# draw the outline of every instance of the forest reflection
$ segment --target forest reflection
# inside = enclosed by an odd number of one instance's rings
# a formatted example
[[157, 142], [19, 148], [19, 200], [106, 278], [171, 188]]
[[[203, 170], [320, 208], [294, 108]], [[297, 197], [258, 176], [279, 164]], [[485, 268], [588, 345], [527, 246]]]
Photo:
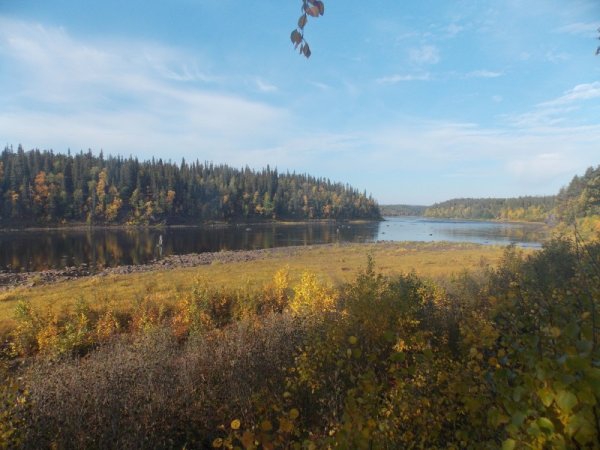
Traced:
[[379, 240], [402, 241], [447, 241], [505, 245], [511, 243], [524, 246], [539, 247], [545, 236], [538, 226], [492, 222], [465, 222], [413, 217], [391, 218], [385, 222], [343, 223], [317, 222], [300, 224], [267, 224], [161, 228], [103, 228], [0, 232], [0, 270], [19, 271], [34, 271], [85, 265], [95, 268], [144, 264], [164, 256], [231, 250], [248, 250], [289, 246], [342, 242], [373, 242]]
[[247, 226], [239, 226], [156, 228], [101, 228], [78, 230], [13, 231], [0, 233], [0, 269], [12, 271], [35, 271], [85, 265], [96, 268], [144, 264], [163, 256], [193, 253], [213, 252], [225, 250], [248, 250], [287, 246], [342, 242], [371, 242], [377, 239], [379, 222], [356, 225], [344, 225], [329, 223], [311, 223], [295, 225], [281, 224], [262, 224]]

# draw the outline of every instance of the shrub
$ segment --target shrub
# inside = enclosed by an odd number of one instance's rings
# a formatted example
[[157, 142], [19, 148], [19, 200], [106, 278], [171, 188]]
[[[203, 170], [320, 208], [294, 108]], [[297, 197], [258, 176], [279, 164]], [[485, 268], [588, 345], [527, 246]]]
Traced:
[[[25, 353], [56, 351], [62, 359], [32, 358], [20, 373], [22, 380], [15, 391], [8, 380], [0, 392], [0, 435], [23, 448], [207, 448], [350, 448], [354, 449], [431, 448], [598, 448], [599, 442], [600, 359], [597, 312], [600, 300], [600, 245], [560, 240], [551, 241], [541, 251], [527, 257], [510, 246], [498, 268], [458, 276], [443, 286], [410, 273], [389, 278], [376, 273], [372, 260], [353, 282], [337, 289], [321, 286], [315, 274], [304, 274], [292, 292], [285, 269], [257, 294], [248, 288], [231, 292], [200, 280], [192, 291], [184, 294], [173, 312], [156, 303], [149, 292], [130, 317], [132, 333], [123, 333], [123, 325], [111, 308], [96, 312], [84, 308], [59, 316], [38, 314], [26, 304], [19, 304], [20, 321], [14, 335], [14, 347]], [[85, 348], [90, 339], [101, 344], [84, 357], [75, 350]]]
[[99, 348], [84, 359], [70, 359], [54, 362], [37, 359], [24, 374], [24, 381], [30, 390], [31, 406], [21, 412], [25, 424], [24, 448], [47, 448], [54, 445], [60, 448], [176, 448], [197, 448], [211, 442], [218, 432], [218, 426], [229, 421], [228, 417], [236, 415], [248, 423], [256, 419], [252, 401], [258, 396], [268, 395], [284, 382], [283, 367], [289, 365], [302, 334], [287, 315], [266, 316], [261, 323], [243, 322], [180, 342], [172, 334], [169, 328], [158, 327], [146, 333], [133, 336], [122, 336]]

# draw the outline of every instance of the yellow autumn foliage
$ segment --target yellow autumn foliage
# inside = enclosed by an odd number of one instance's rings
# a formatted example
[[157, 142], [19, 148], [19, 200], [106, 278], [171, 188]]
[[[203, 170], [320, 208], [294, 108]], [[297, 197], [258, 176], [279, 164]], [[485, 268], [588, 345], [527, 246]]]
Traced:
[[334, 310], [337, 298], [337, 293], [331, 288], [322, 285], [314, 273], [305, 272], [301, 275], [300, 282], [293, 288], [293, 296], [289, 303], [288, 307], [291, 313], [296, 316], [309, 317], [323, 314]]
[[[268, 285], [233, 289], [213, 286], [206, 280], [197, 280], [192, 290], [180, 292], [177, 306], [168, 310], [149, 292], [122, 321], [128, 330], [146, 338], [152, 356], [155, 342], [164, 343], [156, 349], [157, 359], [123, 357], [120, 362], [132, 365], [130, 374], [147, 373], [153, 387], [165, 383], [157, 396], [123, 397], [127, 410], [143, 415], [136, 424], [153, 433], [157, 428], [177, 446], [258, 449], [500, 448], [595, 448], [600, 435], [596, 410], [600, 400], [600, 380], [597, 313], [600, 302], [600, 245], [579, 248], [571, 239], [548, 242], [544, 249], [530, 256], [508, 247], [499, 269], [482, 268], [480, 273], [466, 273], [440, 284], [411, 273], [391, 277], [377, 273], [372, 259], [355, 280], [335, 290], [322, 284], [315, 273], [304, 272], [291, 290], [287, 267], [275, 273]], [[101, 343], [122, 330], [113, 308], [96, 310], [84, 304], [61, 315], [42, 313], [21, 302], [13, 346], [24, 354], [80, 354], [93, 344]], [[59, 414], [48, 436], [70, 442]], [[15, 417], [20, 408], [12, 403], [0, 411], [0, 417]], [[93, 436], [94, 427], [84, 430], [78, 425], [69, 432]], [[180, 399], [163, 410], [159, 405], [173, 396]], [[87, 366], [74, 359], [72, 365], [85, 372]], [[140, 347], [123, 345], [122, 351], [137, 352]], [[45, 432], [31, 426], [27, 436]], [[168, 337], [155, 341], [162, 334], [147, 331], [158, 330]], [[0, 430], [15, 430], [0, 423]], [[138, 389], [134, 379], [128, 389]], [[52, 403], [54, 393], [43, 398]]]

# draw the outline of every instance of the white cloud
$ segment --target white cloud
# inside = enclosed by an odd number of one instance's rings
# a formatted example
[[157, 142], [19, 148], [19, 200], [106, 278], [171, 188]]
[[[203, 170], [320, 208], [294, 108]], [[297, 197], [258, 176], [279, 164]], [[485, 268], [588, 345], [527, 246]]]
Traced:
[[566, 61], [570, 59], [570, 55], [564, 52], [560, 52], [548, 51], [545, 56], [547, 61], [557, 64], [559, 63], [563, 63]]
[[562, 96], [550, 101], [539, 104], [544, 107], [558, 105], [563, 105], [600, 97], [600, 81], [596, 81], [596, 82], [580, 84], [565, 92]]
[[516, 126], [528, 128], [535, 127], [549, 127], [567, 123], [571, 114], [579, 110], [583, 102], [600, 97], [600, 82], [593, 82], [577, 85], [573, 88], [566, 91], [560, 96], [551, 100], [537, 104], [534, 109], [525, 113], [515, 115], [508, 118], [510, 123]]
[[482, 70], [478, 70], [467, 73], [466, 76], [468, 78], [496, 78], [504, 75], [500, 72], [491, 71], [483, 69]]
[[267, 93], [268, 92], [273, 92], [278, 91], [278, 87], [274, 85], [264, 81], [262, 79], [258, 78], [256, 80], [256, 84], [259, 91]]
[[[83, 42], [71, 36], [63, 29], [0, 18], [0, 58], [21, 78], [12, 83], [12, 91], [0, 88], [0, 95], [6, 99], [0, 115], [0, 134], [6, 142], [22, 142], [34, 147], [47, 148], [52, 146], [56, 150], [102, 147], [106, 152], [125, 154], [142, 152], [147, 156], [170, 156], [177, 147], [177, 154], [203, 151], [202, 158], [245, 164], [251, 160], [245, 152], [280, 139], [291, 120], [286, 110], [229, 93], [206, 88], [206, 82], [221, 82], [223, 78], [207, 75], [209, 67], [193, 54], [147, 42]], [[265, 92], [272, 92], [276, 87], [256, 78], [256, 87]]]
[[158, 62], [157, 68], [158, 73], [171, 80], [183, 82], [199, 82], [208, 83], [223, 82], [222, 78], [208, 74], [198, 69], [195, 65], [191, 67], [184, 63], [180, 68], [164, 66], [164, 63]]
[[455, 36], [465, 29], [464, 27], [455, 23], [452, 23], [446, 27], [445, 30], [446, 36], [450, 38]]
[[577, 109], [574, 107], [562, 107], [558, 108], [542, 107], [538, 107], [532, 111], [531, 111], [509, 117], [509, 123], [515, 126], [524, 128], [545, 127], [555, 126], [565, 122], [567, 118], [566, 114]]
[[395, 84], [400, 82], [417, 81], [427, 81], [432, 79], [429, 73], [424, 73], [422, 74], [397, 74], [383, 77], [376, 79], [376, 82], [380, 84]]
[[[415, 31], [410, 31], [408, 32], [404, 32], [400, 34], [396, 35], [394, 42], [395, 42], [395, 45], [404, 45], [405, 41], [410, 40], [412, 40], [416, 38], [421, 37], [421, 34]], [[392, 32], [397, 28], [397, 24], [394, 24], [389, 31]]]
[[522, 158], [517, 158], [508, 162], [507, 167], [510, 173], [523, 182], [527, 184], [540, 184], [568, 174], [574, 175], [577, 170], [578, 166], [571, 155], [556, 151], [551, 153], [538, 153]]
[[[256, 91], [273, 92], [278, 88], [264, 74], [251, 74], [242, 79], [223, 76], [199, 55], [149, 42], [81, 41], [62, 29], [0, 19], [0, 77], [17, 73], [22, 79], [0, 87], [0, 134], [5, 142], [58, 150], [103, 147], [106, 153], [135, 154], [143, 159], [150, 156], [208, 160], [242, 166], [248, 163], [260, 166], [268, 163], [286, 169], [309, 172], [352, 183], [360, 188], [382, 187], [375, 195], [420, 195], [414, 180], [420, 177], [423, 186], [430, 183], [437, 201], [454, 194], [479, 195], [554, 193], [560, 185], [556, 178], [567, 179], [597, 161], [600, 126], [575, 127], [565, 118], [583, 102], [600, 96], [600, 81], [579, 85], [511, 120], [514, 127], [496, 128], [470, 124], [416, 120], [392, 121], [403, 109], [379, 115], [374, 126], [369, 119], [358, 125], [351, 119], [335, 127], [329, 121], [274, 106], [265, 101], [256, 101], [230, 92], [245, 89], [260, 98]], [[381, 85], [446, 78], [459, 82], [466, 77], [496, 78], [503, 73], [485, 69], [431, 75], [432, 68], [425, 65], [440, 62], [440, 50], [430, 44], [412, 49], [409, 54], [413, 63], [405, 73], [384, 72], [375, 82]], [[309, 81], [313, 91], [328, 90], [326, 101], [335, 94], [351, 97], [358, 116], [365, 96], [371, 94], [373, 86], [365, 86], [351, 73], [345, 73], [336, 85]], [[503, 99], [494, 91], [480, 94], [489, 102]], [[497, 92], [505, 97], [503, 110], [512, 103], [509, 92]], [[435, 111], [436, 118], [453, 112], [441, 108]], [[310, 99], [303, 100], [317, 110], [321, 104]], [[457, 179], [444, 185], [445, 176]]]
[[423, 45], [422, 47], [410, 49], [409, 54], [411, 61], [417, 64], [437, 64], [440, 60], [440, 54], [439, 50], [436, 46], [432, 45]]
[[[316, 163], [319, 167], [334, 168], [338, 171], [341, 167], [355, 169], [354, 164], [357, 157], [362, 154], [362, 150], [367, 144], [360, 133], [315, 132], [298, 136], [291, 136], [276, 146], [265, 150], [273, 159], [277, 155], [284, 155], [285, 162], [293, 167], [302, 168]], [[323, 158], [325, 153], [327, 157]]]
[[600, 26], [600, 22], [588, 22], [586, 23], [582, 22], [575, 22], [563, 26], [556, 29], [557, 32], [562, 33], [577, 35], [587, 36], [588, 37], [593, 36], [597, 36], [598, 31], [597, 31]]
[[[461, 184], [452, 195], [516, 195], [553, 194], [575, 174], [584, 171], [590, 164], [597, 164], [597, 143], [600, 139], [600, 126], [515, 129], [487, 128], [470, 123], [412, 121], [382, 128], [362, 135], [362, 139], [369, 147], [369, 165], [383, 172], [391, 168], [398, 168], [398, 179], [427, 171], [429, 181], [436, 172], [440, 177], [460, 173]], [[481, 175], [487, 179], [485, 184], [481, 185]]]
[[327, 91], [331, 89], [331, 86], [327, 84], [320, 82], [315, 81], [311, 81], [308, 83], [322, 91]]

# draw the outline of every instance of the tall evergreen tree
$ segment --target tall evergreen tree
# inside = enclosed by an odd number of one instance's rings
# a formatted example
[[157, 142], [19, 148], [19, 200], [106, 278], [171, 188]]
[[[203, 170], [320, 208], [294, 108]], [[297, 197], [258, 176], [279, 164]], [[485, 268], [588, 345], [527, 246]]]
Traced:
[[92, 224], [115, 223], [196, 223], [213, 220], [316, 219], [380, 219], [378, 206], [374, 199], [346, 184], [337, 183], [303, 174], [281, 174], [270, 166], [257, 171], [246, 168], [240, 170], [224, 165], [216, 165], [211, 162], [199, 162], [174, 164], [160, 159], [141, 162], [134, 158], [94, 156], [91, 151], [62, 155], [47, 151], [33, 150], [25, 152], [20, 145], [15, 153], [11, 147], [6, 147], [0, 156], [0, 224], [18, 223], [49, 224], [87, 221]]

